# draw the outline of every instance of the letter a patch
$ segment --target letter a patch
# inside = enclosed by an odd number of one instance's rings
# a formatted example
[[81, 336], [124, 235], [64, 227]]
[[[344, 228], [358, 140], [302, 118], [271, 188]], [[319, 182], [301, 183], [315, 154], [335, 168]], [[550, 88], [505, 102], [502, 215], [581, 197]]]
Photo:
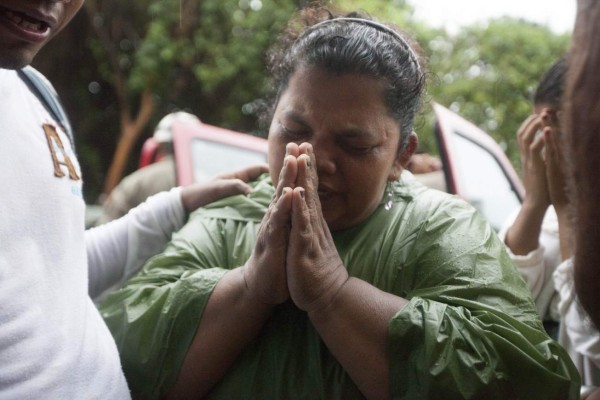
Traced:
[[[64, 177], [65, 175], [60, 165], [67, 167], [70, 179], [76, 181], [80, 179], [72, 162], [66, 152], [63, 144], [55, 127], [50, 124], [43, 124], [43, 127], [46, 137], [54, 166], [54, 174], [58, 177]], [[60, 160], [56, 150], [58, 147], [62, 160]]]

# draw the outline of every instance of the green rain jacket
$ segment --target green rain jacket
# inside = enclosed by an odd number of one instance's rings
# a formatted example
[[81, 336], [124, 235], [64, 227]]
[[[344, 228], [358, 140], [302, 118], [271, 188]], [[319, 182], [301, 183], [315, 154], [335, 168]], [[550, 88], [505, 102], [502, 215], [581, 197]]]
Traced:
[[[544, 333], [526, 285], [514, 268], [502, 243], [488, 223], [469, 205], [456, 197], [427, 188], [415, 182], [398, 181], [395, 185], [394, 205], [389, 211], [380, 205], [367, 220], [355, 227], [333, 234], [336, 247], [350, 275], [366, 281], [380, 289], [410, 300], [389, 322], [390, 395], [395, 399], [578, 399], [580, 378], [567, 353]], [[253, 250], [259, 225], [274, 192], [270, 178], [262, 177], [255, 185], [254, 194], [227, 198], [195, 212], [162, 254], [151, 259], [139, 275], [131, 279], [124, 288], [110, 296], [101, 307], [101, 312], [114, 336], [121, 355], [123, 367], [134, 398], [159, 398], [173, 385], [213, 288], [226, 271], [243, 265]], [[358, 399], [364, 398], [346, 372], [328, 350], [305, 314], [289, 302], [277, 307], [261, 332], [207, 397], [211, 399]]]

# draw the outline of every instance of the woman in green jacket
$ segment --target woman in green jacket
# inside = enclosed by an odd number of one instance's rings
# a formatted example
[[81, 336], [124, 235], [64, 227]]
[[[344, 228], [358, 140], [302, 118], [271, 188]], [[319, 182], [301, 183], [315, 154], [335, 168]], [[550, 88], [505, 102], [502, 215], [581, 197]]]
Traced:
[[195, 213], [162, 254], [149, 261], [142, 272], [103, 304], [102, 313], [116, 339], [130, 386], [136, 398], [287, 399], [443, 399], [466, 398], [528, 399], [577, 398], [579, 378], [566, 353], [544, 333], [524, 281], [518, 276], [493, 228], [469, 205], [458, 198], [426, 188], [404, 177], [403, 172], [418, 143], [411, 124], [420, 105], [425, 78], [424, 66], [416, 48], [404, 33], [355, 14], [338, 18], [322, 8], [310, 7], [293, 22], [270, 57], [276, 92], [269, 132], [269, 174], [258, 181], [252, 194], [223, 200]]

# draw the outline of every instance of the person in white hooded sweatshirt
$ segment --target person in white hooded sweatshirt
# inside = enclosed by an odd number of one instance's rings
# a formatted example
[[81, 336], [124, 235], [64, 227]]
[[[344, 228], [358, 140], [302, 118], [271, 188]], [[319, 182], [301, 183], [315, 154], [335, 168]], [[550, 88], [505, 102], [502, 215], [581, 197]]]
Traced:
[[245, 182], [266, 170], [264, 166], [250, 167], [201, 185], [193, 185], [157, 194], [122, 218], [85, 232], [81, 171], [69, 135], [41, 97], [22, 76], [24, 68], [45, 86], [51, 88], [49, 82], [29, 65], [39, 50], [66, 25], [83, 5], [84, 0], [0, 0], [0, 157], [2, 195], [0, 199], [0, 399], [129, 399], [130, 395], [113, 339], [91, 300], [131, 276], [147, 258], [162, 250], [172, 232], [182, 226], [189, 211], [222, 197], [251, 191]]

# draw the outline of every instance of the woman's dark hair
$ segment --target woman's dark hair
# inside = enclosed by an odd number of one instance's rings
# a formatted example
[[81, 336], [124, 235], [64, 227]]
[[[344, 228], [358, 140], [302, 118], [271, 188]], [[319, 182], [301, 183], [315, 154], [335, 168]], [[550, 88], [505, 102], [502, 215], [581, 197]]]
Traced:
[[565, 88], [567, 71], [567, 61], [565, 57], [563, 57], [553, 64], [543, 75], [533, 96], [533, 105], [546, 104], [558, 109], [562, 109], [562, 101]]
[[[385, 92], [385, 102], [390, 114], [399, 124], [402, 141], [399, 147], [399, 152], [403, 150], [413, 129], [413, 122], [416, 114], [420, 109], [425, 83], [424, 61], [418, 55], [419, 47], [403, 33], [390, 27], [379, 24], [362, 23], [354, 18], [373, 21], [373, 19], [360, 13], [354, 12], [343, 16], [334, 14], [328, 9], [319, 5], [312, 5], [300, 11], [299, 15], [291, 21], [269, 54], [268, 64], [271, 75], [274, 94], [271, 106], [264, 117], [271, 119], [280, 96], [285, 90], [293, 73], [302, 66], [316, 66], [338, 75], [350, 73], [368, 76], [382, 82]], [[326, 19], [333, 22], [323, 23]]]

